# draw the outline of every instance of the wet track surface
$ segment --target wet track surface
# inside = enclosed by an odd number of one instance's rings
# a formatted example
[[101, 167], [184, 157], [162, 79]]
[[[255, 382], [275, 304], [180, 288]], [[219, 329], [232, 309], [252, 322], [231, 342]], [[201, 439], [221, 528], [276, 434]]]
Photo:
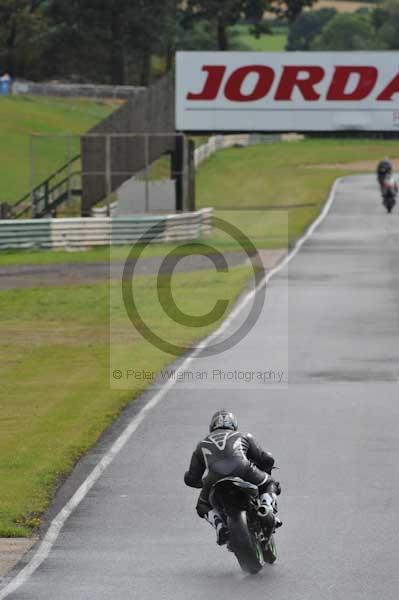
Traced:
[[[399, 215], [383, 213], [373, 177], [348, 177], [340, 186], [329, 215], [288, 266], [288, 306], [287, 301], [287, 269], [270, 282], [262, 315], [247, 337], [222, 357], [194, 359], [189, 368], [206, 372], [221, 366], [256, 370], [281, 367], [290, 382], [280, 386], [198, 382], [189, 389], [176, 385], [147, 418], [68, 521], [47, 560], [24, 586], [9, 597], [15, 600], [154, 600], [272, 598], [276, 600], [346, 600], [397, 599], [399, 583], [397, 534], [399, 526], [399, 418], [398, 385]], [[283, 487], [279, 510], [285, 526], [277, 533], [279, 560], [254, 577], [242, 574], [232, 554], [216, 546], [212, 529], [194, 515], [197, 491], [183, 487], [182, 477], [195, 443], [205, 433], [210, 414], [223, 405], [237, 412], [242, 429], [252, 431], [262, 444], [274, 453], [281, 468], [278, 475]]]

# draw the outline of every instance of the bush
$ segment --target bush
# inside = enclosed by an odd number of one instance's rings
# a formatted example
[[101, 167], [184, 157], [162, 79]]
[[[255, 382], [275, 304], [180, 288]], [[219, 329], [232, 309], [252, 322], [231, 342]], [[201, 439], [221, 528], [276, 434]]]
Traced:
[[367, 15], [353, 13], [355, 14], [337, 14], [327, 23], [311, 45], [311, 50], [325, 50], [329, 51], [344, 50], [370, 50], [380, 47], [372, 23], [371, 17]]

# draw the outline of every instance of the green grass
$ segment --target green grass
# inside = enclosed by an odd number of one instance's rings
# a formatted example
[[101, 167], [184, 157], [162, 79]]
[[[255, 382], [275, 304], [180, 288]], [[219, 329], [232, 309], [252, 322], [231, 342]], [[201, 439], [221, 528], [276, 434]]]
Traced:
[[233, 35], [234, 42], [239, 45], [239, 47], [246, 50], [262, 52], [266, 51], [271, 52], [284, 51], [287, 39], [288, 29], [287, 27], [272, 27], [273, 34], [269, 35], [262, 35], [258, 38], [250, 34], [250, 26], [246, 25], [237, 25], [229, 28]]
[[[129, 401], [143, 390], [147, 383], [132, 379], [128, 389], [110, 389], [109, 308], [109, 290], [106, 282], [94, 285], [5, 291], [0, 296], [0, 314], [2, 334], [0, 345], [0, 375], [2, 383], [0, 434], [0, 536], [27, 536], [37, 525], [61, 477], [69, 472], [76, 460], [89, 448]], [[203, 314], [212, 308], [218, 298], [230, 298], [232, 303], [247, 281], [249, 273], [248, 268], [238, 268], [220, 276], [215, 270], [176, 275], [173, 280], [173, 292], [181, 309], [190, 314]], [[112, 366], [122, 369], [131, 368], [158, 371], [170, 361], [171, 357], [156, 349], [137, 334], [128, 321], [122, 306], [120, 287], [115, 283], [112, 289], [112, 331], [117, 341], [112, 347]], [[148, 276], [135, 279], [135, 293], [139, 307], [148, 323], [160, 334], [179, 344], [187, 344], [209, 332], [210, 326], [197, 329], [179, 326], [168, 320], [158, 302], [154, 277]]]
[[35, 138], [32, 148], [34, 183], [38, 183], [67, 161], [70, 155], [79, 154], [79, 138], [75, 137], [71, 143], [65, 138], [60, 138], [57, 134], [81, 134], [112, 112], [120, 103], [79, 99], [63, 99], [22, 96], [0, 97], [0, 202], [14, 203], [30, 190], [30, 153], [29, 134], [34, 133], [46, 134], [48, 138]]

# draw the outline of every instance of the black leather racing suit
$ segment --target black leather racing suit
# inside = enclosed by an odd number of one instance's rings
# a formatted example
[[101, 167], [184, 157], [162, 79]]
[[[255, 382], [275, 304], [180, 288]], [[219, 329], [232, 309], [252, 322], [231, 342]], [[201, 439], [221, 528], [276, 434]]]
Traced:
[[380, 185], [381, 186], [386, 176], [391, 174], [392, 172], [392, 167], [391, 163], [387, 160], [381, 160], [377, 167], [377, 178]]
[[[197, 505], [197, 511], [200, 517], [204, 517], [211, 508], [208, 500], [211, 487], [217, 481], [227, 476], [237, 476], [253, 484], [258, 485], [260, 493], [270, 492], [279, 493], [279, 486], [272, 478], [270, 474], [275, 461], [271, 454], [263, 450], [251, 434], [247, 434], [225, 429], [217, 429], [212, 432], [198, 444], [192, 456], [189, 469], [185, 474], [184, 480], [186, 485], [202, 489]], [[204, 479], [202, 478], [206, 470], [208, 471]]]

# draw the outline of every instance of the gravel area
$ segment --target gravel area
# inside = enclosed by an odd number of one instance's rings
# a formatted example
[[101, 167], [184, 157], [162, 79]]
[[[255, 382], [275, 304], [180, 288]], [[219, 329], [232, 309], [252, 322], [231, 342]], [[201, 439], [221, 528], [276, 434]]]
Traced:
[[0, 538], [0, 577], [4, 577], [19, 561], [23, 556], [33, 545], [37, 540], [37, 538]]
[[[125, 262], [112, 262], [112, 270], [109, 262], [97, 262], [95, 263], [65, 264], [43, 265], [24, 265], [0, 267], [0, 292], [8, 289], [81, 284], [89, 284], [110, 279], [121, 279]], [[205, 269], [214, 268], [210, 258], [202, 256], [183, 257], [176, 267], [176, 272], [187, 272]], [[152, 257], [139, 260], [135, 268], [135, 273], [139, 275], [146, 275], [158, 273], [164, 257]], [[265, 269], [271, 268], [286, 251], [282, 250], [261, 250], [259, 254]], [[243, 252], [224, 254], [229, 268], [246, 263], [248, 259]]]

